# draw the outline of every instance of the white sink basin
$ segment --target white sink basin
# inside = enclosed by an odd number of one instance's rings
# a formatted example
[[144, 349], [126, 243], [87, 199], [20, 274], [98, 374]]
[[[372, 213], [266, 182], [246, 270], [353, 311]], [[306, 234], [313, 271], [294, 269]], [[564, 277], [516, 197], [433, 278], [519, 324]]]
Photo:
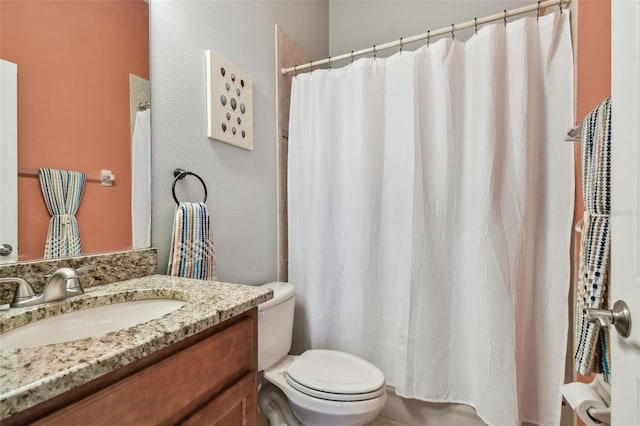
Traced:
[[110, 332], [131, 327], [162, 316], [183, 306], [187, 302], [177, 299], [147, 299], [143, 300], [118, 303], [90, 308], [67, 313], [36, 321], [0, 334], [0, 348], [8, 349], [34, 347], [76, 340], [89, 337], [100, 336]]

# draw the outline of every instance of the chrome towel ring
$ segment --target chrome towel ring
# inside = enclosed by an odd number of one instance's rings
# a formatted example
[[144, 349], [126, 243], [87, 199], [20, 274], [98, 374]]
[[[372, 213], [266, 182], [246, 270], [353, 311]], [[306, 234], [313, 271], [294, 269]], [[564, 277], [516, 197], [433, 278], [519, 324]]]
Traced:
[[172, 189], [172, 194], [176, 204], [180, 205], [180, 201], [176, 198], [175, 187], [177, 182], [185, 177], [190, 175], [195, 177], [202, 183], [204, 190], [204, 198], [203, 202], [206, 202], [207, 198], [207, 188], [205, 183], [202, 178], [198, 175], [190, 171], [186, 171], [180, 168], [176, 168], [173, 173], [175, 178], [173, 182]]

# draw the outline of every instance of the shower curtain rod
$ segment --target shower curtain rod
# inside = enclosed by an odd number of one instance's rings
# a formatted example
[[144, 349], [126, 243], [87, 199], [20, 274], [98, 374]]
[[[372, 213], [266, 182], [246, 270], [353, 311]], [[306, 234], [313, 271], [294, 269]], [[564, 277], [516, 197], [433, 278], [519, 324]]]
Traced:
[[427, 39], [449, 33], [453, 35], [455, 31], [475, 27], [477, 32], [477, 26], [500, 20], [506, 21], [507, 18], [535, 11], [540, 15], [540, 9], [559, 5], [561, 10], [563, 4], [568, 5], [571, 0], [549, 0], [547, 1], [539, 1], [534, 4], [510, 10], [504, 10], [503, 12], [481, 18], [475, 18], [472, 20], [435, 30], [405, 38], [400, 38], [400, 40], [387, 43], [356, 51], [307, 63], [288, 68], [281, 68], [281, 74], [285, 75], [292, 72], [296, 72], [307, 69], [326, 64], [330, 66], [332, 62], [345, 59], [349, 59], [371, 53], [375, 55], [378, 51], [392, 48], [400, 46], [401, 50], [403, 45], [414, 42]]

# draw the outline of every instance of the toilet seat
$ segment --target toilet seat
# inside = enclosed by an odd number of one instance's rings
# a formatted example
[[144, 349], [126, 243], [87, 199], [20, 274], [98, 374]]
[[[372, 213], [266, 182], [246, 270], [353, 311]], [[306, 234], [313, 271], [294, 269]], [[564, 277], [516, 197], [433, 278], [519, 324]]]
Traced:
[[330, 350], [308, 350], [294, 360], [288, 368], [285, 375], [287, 383], [296, 390], [310, 396], [333, 401], [361, 401], [376, 398], [385, 392], [384, 375], [377, 367], [365, 360], [347, 353]]
[[376, 391], [367, 393], [355, 394], [344, 394], [324, 392], [305, 387], [294, 380], [288, 375], [286, 375], [287, 382], [291, 387], [300, 392], [311, 397], [318, 398], [330, 401], [343, 402], [358, 401], [362, 401], [376, 398], [382, 395], [385, 391], [384, 387], [382, 387]]

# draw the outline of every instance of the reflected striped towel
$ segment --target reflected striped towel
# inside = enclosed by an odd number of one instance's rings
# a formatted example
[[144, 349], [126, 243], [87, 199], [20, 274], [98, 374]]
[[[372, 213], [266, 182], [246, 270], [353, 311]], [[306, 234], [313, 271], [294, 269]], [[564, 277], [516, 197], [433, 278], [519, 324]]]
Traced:
[[86, 177], [83, 172], [56, 169], [40, 168], [38, 174], [41, 188], [45, 203], [51, 216], [45, 245], [44, 258], [49, 259], [80, 255], [82, 250], [78, 224], [75, 215], [79, 207], [83, 193]]
[[167, 275], [216, 281], [214, 240], [211, 219], [204, 203], [181, 202], [177, 209], [174, 222], [172, 239], [170, 250]]
[[585, 210], [583, 221], [578, 226], [581, 236], [576, 317], [576, 343], [575, 366], [577, 371], [584, 375], [588, 375], [592, 372], [601, 372], [608, 383], [610, 374], [609, 332], [601, 328], [598, 324], [587, 322], [583, 310], [587, 308], [607, 308], [607, 289], [609, 282], [610, 225], [611, 197], [611, 100], [608, 98], [585, 117], [582, 124], [583, 191]]

